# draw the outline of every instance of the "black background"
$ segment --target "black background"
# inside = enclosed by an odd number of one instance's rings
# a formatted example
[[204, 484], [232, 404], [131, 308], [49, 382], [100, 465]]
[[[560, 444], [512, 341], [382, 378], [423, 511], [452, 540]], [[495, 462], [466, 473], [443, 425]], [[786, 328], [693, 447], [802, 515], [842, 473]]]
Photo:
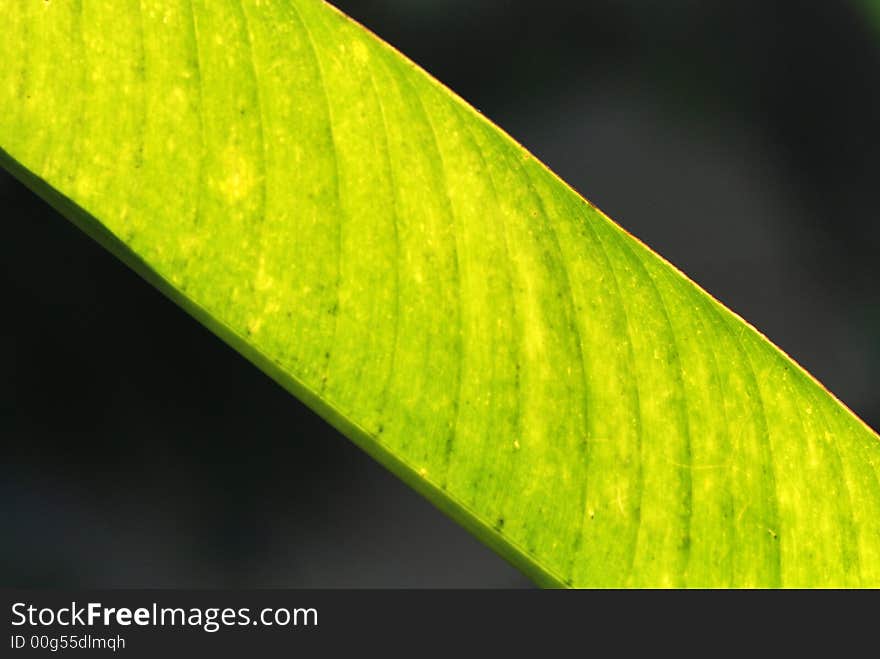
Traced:
[[[421, 64], [522, 142], [585, 195], [760, 329], [814, 374], [873, 427], [880, 427], [880, 290], [880, 238], [875, 185], [880, 164], [880, 26], [860, 13], [857, 3], [594, 0], [579, 1], [351, 0], [336, 3]], [[0, 522], [0, 583], [18, 586], [249, 586], [528, 586], [524, 578], [426, 503], [7, 175], [0, 173], [0, 292], [5, 310], [0, 328]]]

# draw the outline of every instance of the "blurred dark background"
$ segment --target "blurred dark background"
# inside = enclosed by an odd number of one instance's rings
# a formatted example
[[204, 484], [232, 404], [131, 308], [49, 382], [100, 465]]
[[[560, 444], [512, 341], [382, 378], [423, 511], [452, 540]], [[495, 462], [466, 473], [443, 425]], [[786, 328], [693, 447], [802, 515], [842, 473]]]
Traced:
[[[547, 0], [345, 0], [336, 4], [405, 52], [493, 119], [599, 206], [775, 340], [873, 427], [880, 427], [880, 234], [876, 184], [880, 176], [880, 22], [872, 23], [855, 2]], [[412, 492], [7, 175], [0, 173], [0, 202], [6, 231], [0, 245], [0, 287], [6, 312], [0, 327], [0, 446], [0, 512], [5, 540], [0, 546], [0, 584], [23, 586], [404, 586], [528, 586], [525, 579]]]

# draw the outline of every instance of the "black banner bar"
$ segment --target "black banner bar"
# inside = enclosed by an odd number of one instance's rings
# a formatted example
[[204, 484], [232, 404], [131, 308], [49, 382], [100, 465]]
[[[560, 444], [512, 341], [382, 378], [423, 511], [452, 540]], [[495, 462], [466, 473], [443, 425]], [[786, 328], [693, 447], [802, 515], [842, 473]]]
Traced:
[[162, 590], [54, 591], [0, 589], [7, 619], [7, 633], [0, 656], [19, 657], [44, 655], [152, 657], [161, 656], [261, 657], [280, 656], [336, 656], [344, 653], [369, 656], [391, 650], [416, 656], [448, 653], [452, 657], [473, 656], [478, 648], [491, 648], [493, 657], [513, 651], [555, 656], [564, 648], [567, 654], [606, 656], [602, 648], [614, 647], [615, 653], [695, 648], [706, 642], [716, 647], [770, 650], [775, 645], [790, 649], [793, 641], [817, 638], [815, 633], [838, 625], [838, 638], [852, 640], [858, 631], [872, 628], [872, 606], [856, 606], [863, 597], [856, 593], [621, 591], [358, 591], [331, 590], [192, 591]]

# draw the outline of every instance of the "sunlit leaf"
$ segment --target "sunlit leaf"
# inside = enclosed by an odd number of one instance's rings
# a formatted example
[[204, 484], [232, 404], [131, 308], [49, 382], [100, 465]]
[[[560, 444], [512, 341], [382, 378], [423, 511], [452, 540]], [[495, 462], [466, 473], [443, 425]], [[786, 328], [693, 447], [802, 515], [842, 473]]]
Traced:
[[17, 0], [5, 3], [0, 47], [0, 160], [18, 177], [376, 458], [544, 586], [880, 586], [880, 443], [877, 436], [767, 340], [599, 212], [501, 131], [404, 57], [327, 5], [315, 0]]

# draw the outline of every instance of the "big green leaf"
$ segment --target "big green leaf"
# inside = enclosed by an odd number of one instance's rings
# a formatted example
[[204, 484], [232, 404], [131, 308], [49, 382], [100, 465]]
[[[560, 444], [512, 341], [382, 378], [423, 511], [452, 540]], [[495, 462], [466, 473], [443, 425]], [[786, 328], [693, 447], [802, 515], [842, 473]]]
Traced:
[[387, 45], [319, 0], [17, 0], [5, 3], [0, 50], [0, 144], [3, 163], [22, 180], [385, 465], [542, 584], [586, 586], [880, 586], [880, 444], [876, 435], [771, 343], [597, 210], [482, 116]]

